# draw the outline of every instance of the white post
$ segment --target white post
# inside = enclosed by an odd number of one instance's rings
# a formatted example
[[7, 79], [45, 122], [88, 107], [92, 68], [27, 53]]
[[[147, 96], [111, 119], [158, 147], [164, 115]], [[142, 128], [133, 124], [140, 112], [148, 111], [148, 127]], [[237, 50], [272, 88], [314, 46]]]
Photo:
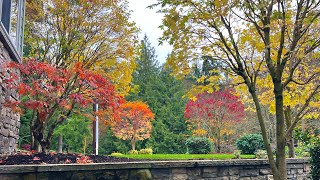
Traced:
[[[96, 152], [95, 155], [98, 155], [98, 140], [99, 142], [98, 135], [98, 128], [99, 130], [98, 124], [98, 120], [99, 118], [96, 114], [95, 120], [96, 126], [95, 131], [96, 129], [95, 134], [95, 138], [96, 136], [95, 140], [96, 138], [95, 144], [96, 142], [95, 147], [96, 148], [95, 151]], [[98, 104], [95, 104], [96, 108], [95, 107], [96, 111], [97, 113], [98, 111], [98, 107], [99, 109]]]

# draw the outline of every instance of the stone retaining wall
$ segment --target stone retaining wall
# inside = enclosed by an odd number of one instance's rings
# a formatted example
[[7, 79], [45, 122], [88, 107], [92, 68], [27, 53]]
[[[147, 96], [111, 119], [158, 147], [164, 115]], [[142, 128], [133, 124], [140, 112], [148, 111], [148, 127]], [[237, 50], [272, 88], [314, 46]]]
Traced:
[[[158, 180], [237, 180], [265, 180], [272, 179], [271, 171], [267, 161], [265, 160], [225, 160], [221, 161], [213, 160], [194, 160], [190, 161], [162, 161], [142, 162], [95, 164], [77, 164], [73, 165], [69, 164], [65, 165], [16, 165], [0, 166], [0, 179], [3, 180], [12, 179], [16, 180], [20, 179], [31, 180], [41, 179], [54, 180], [65, 179], [78, 180], [82, 179], [117, 180], [147, 180], [151, 179]], [[288, 159], [288, 179], [297, 180], [301, 180], [308, 179], [309, 171], [309, 165], [307, 160], [303, 159]]]
[[20, 117], [18, 113], [14, 113], [11, 109], [4, 106], [6, 99], [13, 99], [11, 98], [17, 99], [19, 98], [16, 92], [14, 92], [3, 83], [3, 80], [9, 75], [9, 71], [3, 67], [6, 62], [12, 61], [12, 58], [10, 57], [8, 52], [4, 46], [0, 41], [0, 154], [11, 154], [15, 152], [16, 151], [19, 133], [20, 123]]

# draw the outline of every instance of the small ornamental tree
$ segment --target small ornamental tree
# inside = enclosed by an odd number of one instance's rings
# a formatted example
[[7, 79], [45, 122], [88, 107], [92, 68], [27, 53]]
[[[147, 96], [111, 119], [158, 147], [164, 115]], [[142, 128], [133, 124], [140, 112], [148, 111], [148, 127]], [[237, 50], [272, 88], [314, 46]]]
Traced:
[[40, 144], [42, 148], [42, 152], [47, 153], [50, 148], [51, 140], [55, 129], [64, 122], [73, 112], [80, 112], [84, 108], [91, 108], [93, 102], [100, 104], [100, 110], [97, 114], [102, 120], [106, 114], [109, 120], [113, 120], [117, 118], [116, 116], [121, 98], [116, 95], [113, 85], [105, 78], [88, 70], [82, 68], [82, 64], [78, 63], [67, 69], [63, 69], [57, 68], [47, 63], [39, 62], [32, 59], [21, 64], [15, 63], [11, 63], [6, 67], [15, 69], [19, 71], [22, 78], [20, 83], [16, 85], [15, 80], [19, 78], [16, 73], [11, 73], [10, 77], [5, 80], [5, 84], [10, 87], [22, 97], [20, 101], [9, 99], [6, 100], [6, 105], [16, 111], [22, 112], [26, 109], [32, 110], [32, 117], [30, 125], [30, 130], [33, 136]]
[[198, 94], [196, 97], [196, 101], [191, 100], [187, 103], [185, 112], [185, 116], [192, 125], [195, 130], [205, 130], [209, 138], [214, 138], [216, 147], [218, 152], [220, 152], [221, 146], [221, 139], [224, 132], [230, 131], [229, 127], [233, 123], [239, 122], [243, 119], [244, 115], [244, 106], [238, 97], [232, 94], [230, 89], [226, 89], [219, 91], [211, 93], [212, 94], [206, 93]]
[[151, 136], [150, 135], [152, 127], [151, 120], [155, 119], [154, 118], [154, 115], [147, 105], [148, 104], [146, 104], [140, 101], [136, 101], [138, 102], [128, 102], [124, 104], [121, 105], [121, 118], [120, 122], [116, 122], [112, 127], [112, 131], [114, 132], [115, 136], [121, 139], [126, 140], [131, 140], [132, 150], [135, 150], [135, 145], [138, 140], [142, 140], [147, 139]]

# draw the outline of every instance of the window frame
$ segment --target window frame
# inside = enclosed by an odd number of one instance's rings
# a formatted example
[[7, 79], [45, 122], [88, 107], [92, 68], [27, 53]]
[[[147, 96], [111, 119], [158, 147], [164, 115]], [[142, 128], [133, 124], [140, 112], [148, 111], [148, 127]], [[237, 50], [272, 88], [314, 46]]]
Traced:
[[15, 61], [20, 62], [22, 61], [23, 51], [23, 38], [24, 27], [25, 5], [25, 0], [18, 0], [17, 3], [17, 19], [16, 38], [14, 43], [10, 36], [11, 15], [12, 1], [10, 0], [0, 0], [0, 20], [1, 18], [0, 25], [0, 40], [3, 44], [5, 49], [9, 52], [10, 57]]

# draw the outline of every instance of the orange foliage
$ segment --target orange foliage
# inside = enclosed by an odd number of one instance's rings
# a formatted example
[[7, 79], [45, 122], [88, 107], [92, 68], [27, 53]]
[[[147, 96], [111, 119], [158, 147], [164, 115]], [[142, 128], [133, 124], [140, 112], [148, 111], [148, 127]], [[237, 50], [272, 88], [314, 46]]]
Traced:
[[121, 116], [120, 114], [121, 119], [120, 122], [117, 122], [112, 125], [112, 130], [116, 137], [120, 138], [124, 140], [130, 140], [131, 142], [132, 148], [134, 151], [136, 141], [141, 140], [148, 139], [150, 136], [151, 131], [152, 127], [151, 120], [155, 119], [154, 118], [154, 115], [150, 109], [149, 109], [148, 105], [140, 101], [136, 102], [128, 102], [121, 105]]

